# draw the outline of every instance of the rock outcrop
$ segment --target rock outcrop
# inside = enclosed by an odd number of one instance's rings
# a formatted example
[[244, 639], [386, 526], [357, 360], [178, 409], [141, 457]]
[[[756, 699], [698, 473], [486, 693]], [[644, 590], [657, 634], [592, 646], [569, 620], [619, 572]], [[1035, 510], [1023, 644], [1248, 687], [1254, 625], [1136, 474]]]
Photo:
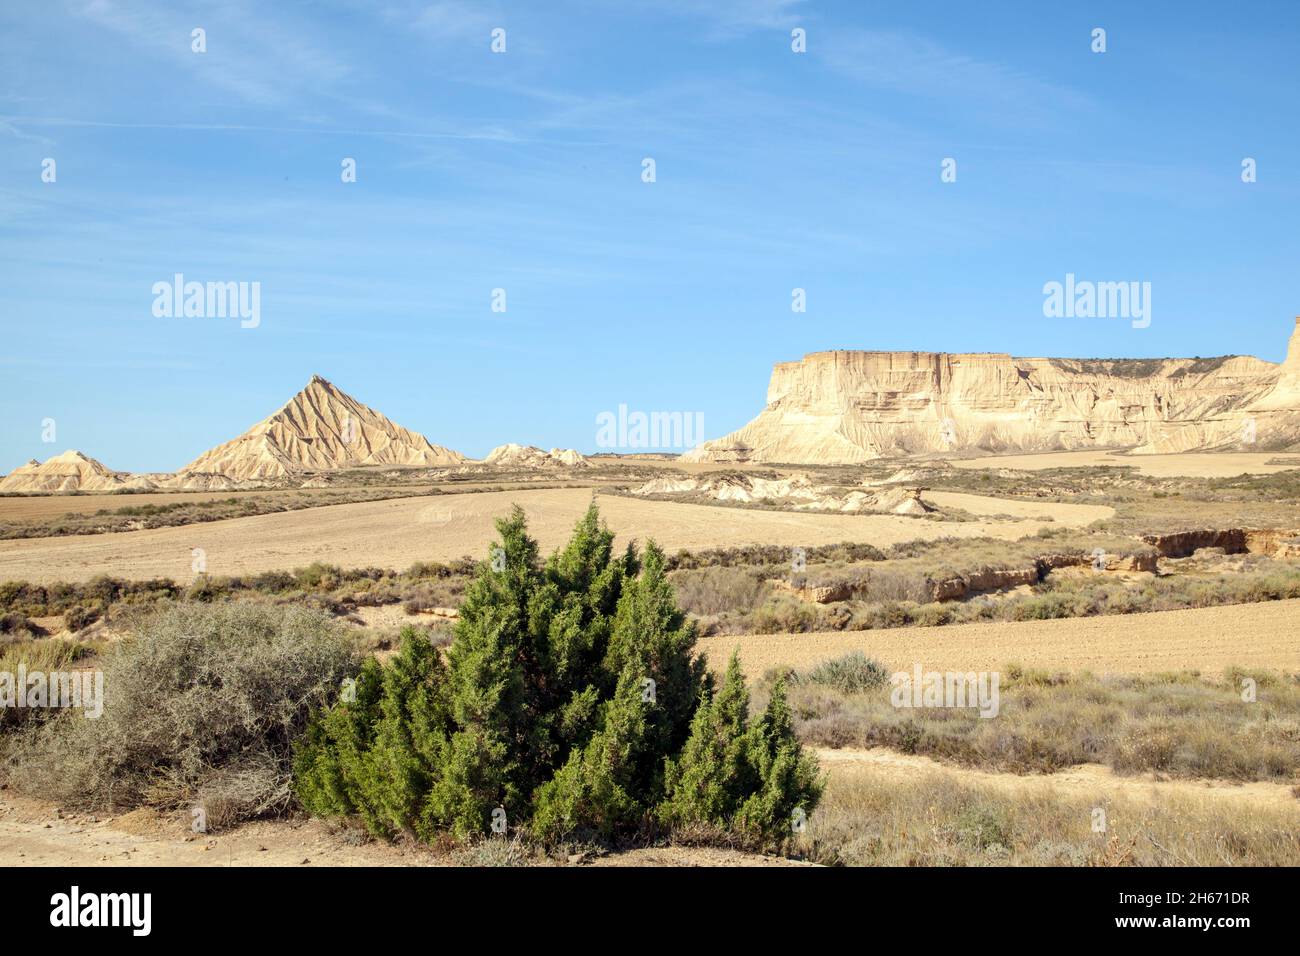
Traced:
[[1203, 548], [1219, 548], [1226, 554], [1235, 554], [1247, 551], [1247, 532], [1241, 528], [1228, 529], [1200, 529], [1161, 534], [1147, 534], [1142, 536], [1143, 541], [1151, 545], [1164, 557], [1180, 558], [1188, 556]]
[[685, 453], [681, 460], [825, 464], [861, 462], [891, 456], [986, 452], [999, 453], [1124, 447], [1147, 453], [1199, 450], [1288, 449], [1300, 447], [1300, 322], [1298, 318], [1285, 363], [1279, 365], [1244, 355], [1204, 359], [1079, 359], [1017, 358], [1001, 353], [951, 354], [947, 353], [840, 351], [811, 353], [798, 362], [777, 363], [770, 380], [766, 408], [744, 428]]
[[553, 467], [558, 466], [585, 467], [590, 464], [587, 458], [575, 450], [554, 448], [548, 452], [538, 447], [510, 443], [494, 447], [483, 460], [484, 463], [505, 466], [532, 468]]
[[214, 448], [192, 461], [178, 475], [201, 483], [203, 475], [227, 479], [268, 480], [307, 472], [376, 465], [412, 467], [455, 465], [467, 460], [459, 453], [431, 443], [423, 436], [400, 426], [340, 390], [320, 376], [314, 376], [307, 386], [276, 412], [235, 439]]
[[[1134, 572], [1156, 573], [1158, 565], [1158, 556], [1155, 550], [1140, 548], [1121, 554], [1075, 551], [1044, 554], [1014, 566], [985, 566], [941, 577], [926, 576], [920, 589], [923, 599], [930, 602], [961, 601], [978, 595], [1034, 585], [1044, 580], [1051, 572], [1064, 568], [1089, 568], [1093, 573]], [[774, 589], [791, 593], [808, 602], [823, 604], [834, 603], [859, 597], [872, 598], [873, 571], [869, 569], [862, 573], [813, 579], [775, 579], [771, 582]]]
[[663, 476], [653, 479], [629, 491], [639, 497], [681, 497], [701, 501], [713, 500], [743, 504], [761, 504], [783, 506], [792, 510], [924, 515], [936, 510], [921, 499], [921, 489], [890, 485], [870, 490], [842, 489], [815, 483], [805, 473], [776, 478], [742, 472], [719, 472], [700, 477]]

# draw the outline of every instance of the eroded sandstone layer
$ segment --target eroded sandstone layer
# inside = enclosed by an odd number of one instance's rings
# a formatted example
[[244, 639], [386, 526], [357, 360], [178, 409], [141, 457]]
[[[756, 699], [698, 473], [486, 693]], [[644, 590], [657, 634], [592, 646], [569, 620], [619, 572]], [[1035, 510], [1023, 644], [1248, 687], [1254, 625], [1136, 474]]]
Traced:
[[801, 361], [776, 364], [770, 381], [766, 408], [744, 428], [683, 454], [683, 460], [825, 464], [857, 462], [895, 456], [973, 452], [1025, 452], [1124, 446], [1146, 454], [1195, 450], [1292, 449], [1300, 445], [1300, 322], [1297, 318], [1285, 361], [1280, 365], [1244, 355], [1202, 359], [1089, 359], [1018, 358], [1002, 353], [972, 353], [833, 351], [807, 354]]
[[111, 470], [100, 462], [75, 450], [68, 450], [41, 463], [33, 459], [0, 480], [0, 493], [27, 493], [110, 492], [151, 487], [147, 479]]

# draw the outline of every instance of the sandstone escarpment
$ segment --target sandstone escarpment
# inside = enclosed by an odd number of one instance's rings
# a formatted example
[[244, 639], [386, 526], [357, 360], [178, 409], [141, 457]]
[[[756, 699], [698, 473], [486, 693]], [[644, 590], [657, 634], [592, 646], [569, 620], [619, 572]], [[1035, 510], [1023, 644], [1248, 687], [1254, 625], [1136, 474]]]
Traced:
[[1092, 360], [1013, 357], [1003, 353], [955, 353], [838, 351], [811, 353], [799, 361], [776, 364], [769, 385], [766, 408], [752, 422], [732, 434], [705, 443], [683, 456], [683, 460], [831, 464], [855, 463], [890, 456], [972, 452], [1024, 452], [1125, 446], [1143, 452], [1178, 452], [1194, 450], [1289, 449], [1300, 443], [1300, 323], [1298, 319], [1286, 361], [1279, 365], [1248, 356], [1229, 356], [1210, 359]]

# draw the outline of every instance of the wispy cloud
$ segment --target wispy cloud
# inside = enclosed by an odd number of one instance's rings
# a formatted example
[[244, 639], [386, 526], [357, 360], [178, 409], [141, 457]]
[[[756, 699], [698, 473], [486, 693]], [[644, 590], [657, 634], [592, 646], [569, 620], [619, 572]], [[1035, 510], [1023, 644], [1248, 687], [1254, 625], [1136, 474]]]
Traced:
[[1089, 107], [1091, 100], [1081, 93], [1043, 80], [1004, 64], [953, 51], [922, 35], [905, 32], [837, 28], [816, 38], [816, 51], [832, 69], [867, 86], [937, 101], [946, 101], [985, 115], [1000, 114], [1020, 121], [1043, 118], [1055, 112]]
[[651, 4], [645, 4], [656, 12], [684, 16], [703, 21], [709, 24], [715, 36], [722, 38], [761, 30], [790, 28], [802, 20], [802, 11], [806, 9], [804, 0], [713, 0], [713, 2], [701, 3], [696, 0], [658, 0]]
[[[0, 120], [0, 129], [13, 128], [10, 124], [17, 122], [28, 125], [121, 129], [143, 129], [191, 131], [244, 132], [269, 132], [273, 133], [407, 138], [422, 139], [477, 140], [511, 142], [517, 141], [517, 137], [501, 127], [476, 131], [435, 131], [343, 128], [324, 126], [305, 126], [301, 127], [223, 123], [139, 123], [115, 122], [59, 117], [2, 116]], [[14, 128], [15, 135], [21, 132]]]
[[[169, 5], [143, 2], [124, 4], [111, 0], [91, 0], [70, 10], [94, 24], [118, 34], [141, 49], [184, 69], [188, 78], [233, 93], [250, 104], [278, 107], [292, 101], [295, 94], [334, 86], [349, 76], [352, 70], [342, 60], [306, 39], [306, 24], [299, 21], [288, 28], [261, 10], [255, 15], [236, 4], [205, 14], [190, 16]], [[197, 27], [206, 30], [208, 53], [198, 55], [191, 50], [191, 32]]]

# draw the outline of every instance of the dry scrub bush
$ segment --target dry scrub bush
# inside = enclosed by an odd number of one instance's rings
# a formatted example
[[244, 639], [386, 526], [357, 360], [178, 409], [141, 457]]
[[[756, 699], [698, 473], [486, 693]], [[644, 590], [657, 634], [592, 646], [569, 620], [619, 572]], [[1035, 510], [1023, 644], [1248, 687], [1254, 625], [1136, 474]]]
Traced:
[[353, 656], [336, 626], [322, 614], [301, 609], [242, 603], [212, 605], [172, 604], [140, 620], [133, 634], [104, 657], [104, 711], [99, 719], [87, 719], [79, 712], [61, 712], [15, 740], [5, 760], [4, 779], [17, 790], [86, 809], [131, 807], [145, 804], [169, 808], [211, 799], [210, 815], [225, 823], [290, 807], [290, 761], [292, 744], [305, 725], [309, 711], [335, 695], [342, 679], [356, 672]]
[[795, 673], [791, 678], [792, 684], [812, 684], [825, 686], [846, 694], [858, 693], [881, 687], [888, 683], [890, 675], [883, 665], [859, 651], [855, 651], [838, 658], [823, 661], [808, 671]]

